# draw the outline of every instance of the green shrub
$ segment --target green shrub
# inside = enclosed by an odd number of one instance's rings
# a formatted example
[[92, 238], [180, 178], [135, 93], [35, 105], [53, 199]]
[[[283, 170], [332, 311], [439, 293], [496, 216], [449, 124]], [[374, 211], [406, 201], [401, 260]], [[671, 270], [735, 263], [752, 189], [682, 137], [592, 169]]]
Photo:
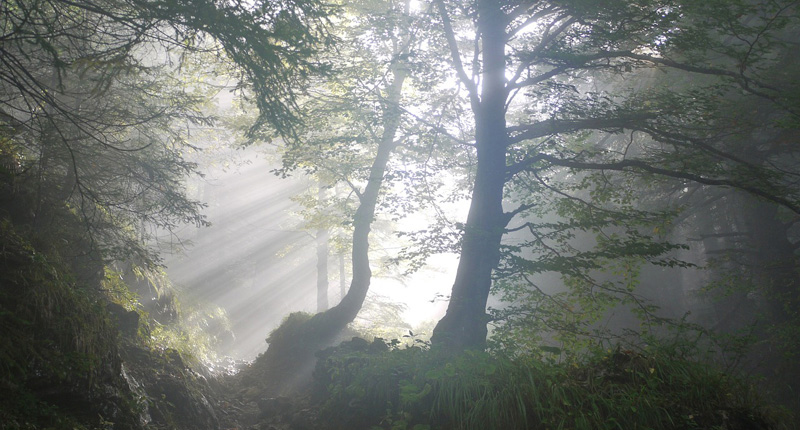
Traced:
[[278, 327], [271, 331], [266, 340], [269, 343], [277, 343], [287, 339], [294, 339], [298, 337], [298, 329], [304, 324], [312, 318], [314, 314], [303, 312], [294, 312], [286, 316]]

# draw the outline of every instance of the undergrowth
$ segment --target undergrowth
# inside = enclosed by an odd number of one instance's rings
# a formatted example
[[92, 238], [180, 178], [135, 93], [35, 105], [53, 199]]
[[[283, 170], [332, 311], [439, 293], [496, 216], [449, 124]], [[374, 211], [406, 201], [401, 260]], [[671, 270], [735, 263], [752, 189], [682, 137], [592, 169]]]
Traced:
[[[225, 320], [225, 315], [197, 305], [187, 306], [168, 324], [160, 324], [150, 317], [125, 279], [101, 260], [86, 259], [79, 261], [57, 246], [36, 238], [25, 225], [18, 226], [0, 213], [0, 374], [0, 429], [83, 429], [136, 428], [141, 420], [140, 412], [149, 407], [152, 415], [155, 411], [169, 411], [174, 399], [147, 397], [143, 392], [135, 393], [123, 375], [123, 364], [128, 375], [132, 375], [134, 366], [149, 366], [153, 372], [161, 372], [152, 384], [168, 379], [178, 381], [189, 379], [187, 365], [197, 367], [197, 360], [213, 358], [213, 340], [206, 330], [211, 322]], [[174, 397], [183, 392], [195, 393], [197, 384], [173, 382]], [[80, 236], [72, 225], [66, 227], [62, 237]], [[53, 235], [51, 242], [72, 243]], [[122, 363], [127, 357], [136, 362]]]
[[322, 355], [315, 374], [319, 396], [324, 400], [324, 414], [331, 423], [342, 429], [563, 429], [750, 429], [783, 429], [788, 427], [780, 423], [780, 412], [766, 408], [749, 384], [716, 369], [713, 365], [679, 357], [672, 346], [652, 346], [638, 352], [620, 349], [592, 351], [580, 358], [562, 362], [529, 357], [510, 358], [483, 353], [469, 352], [455, 357], [442, 355], [423, 346], [402, 349], [380, 348], [363, 342], [345, 344]]
[[[89, 418], [77, 416], [82, 410], [115, 409], [117, 400], [106, 399], [95, 387], [119, 366], [117, 355], [117, 334], [96, 291], [74, 278], [71, 271], [59, 261], [57, 254], [40, 252], [6, 220], [2, 218], [0, 225], [0, 330], [0, 414], [1, 428], [82, 428], [77, 422], [97, 421], [97, 416]], [[55, 407], [54, 402], [72, 406], [72, 410]]]
[[214, 363], [218, 360], [217, 349], [220, 342], [219, 335], [231, 332], [230, 320], [223, 308], [201, 303], [188, 303], [179, 299], [176, 289], [163, 271], [137, 267], [128, 274], [135, 276], [134, 281], [145, 284], [149, 290], [154, 290], [158, 296], [158, 304], [169, 309], [172, 317], [162, 322], [148, 312], [147, 307], [143, 305], [139, 294], [128, 284], [133, 282], [126, 278], [122, 271], [106, 266], [105, 275], [102, 281], [102, 288], [108, 300], [119, 305], [127, 311], [138, 313], [137, 343], [157, 351], [177, 350], [184, 359], [195, 365]]

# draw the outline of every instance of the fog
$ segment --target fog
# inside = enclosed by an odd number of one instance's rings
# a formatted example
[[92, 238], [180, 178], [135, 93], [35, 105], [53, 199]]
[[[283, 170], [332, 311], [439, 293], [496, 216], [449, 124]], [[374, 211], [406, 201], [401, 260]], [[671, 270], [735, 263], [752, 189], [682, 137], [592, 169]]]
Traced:
[[[273, 173], [277, 164], [263, 147], [236, 151], [229, 162], [203, 166], [204, 177], [191, 184], [197, 197], [209, 205], [204, 212], [211, 223], [209, 227], [186, 227], [177, 232], [173, 243], [182, 242], [177, 252], [165, 254], [166, 272], [184, 300], [222, 307], [230, 320], [230, 333], [222, 336], [217, 353], [248, 361], [266, 349], [265, 337], [292, 311], [316, 312], [316, 256], [314, 230], [304, 228], [300, 205], [293, 198], [316, 186], [313, 180], [300, 174], [282, 179]], [[409, 329], [421, 327], [428, 337], [434, 322], [443, 315], [457, 260], [456, 255], [446, 254], [433, 256], [426, 267], [409, 276], [402, 276], [401, 269], [386, 261], [403, 247], [393, 232], [379, 229], [372, 236], [371, 251], [374, 277], [365, 308], [355, 323], [358, 328], [390, 336], [399, 336]], [[328, 263], [328, 306], [334, 306], [341, 299], [339, 257], [331, 252]], [[409, 230], [423, 228], [427, 218], [420, 214], [391, 227]], [[346, 254], [344, 280], [347, 286], [350, 281], [350, 258]], [[400, 321], [393, 316], [390, 308], [398, 307]]]

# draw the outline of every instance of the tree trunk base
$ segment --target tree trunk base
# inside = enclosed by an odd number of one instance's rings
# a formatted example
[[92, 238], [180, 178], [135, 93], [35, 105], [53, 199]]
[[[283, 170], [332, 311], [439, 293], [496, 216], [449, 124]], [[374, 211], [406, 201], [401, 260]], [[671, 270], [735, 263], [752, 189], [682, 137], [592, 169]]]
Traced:
[[317, 352], [334, 345], [346, 337], [353, 337], [355, 333], [347, 333], [347, 325], [350, 321], [339, 321], [329, 312], [312, 315], [300, 312], [290, 314], [287, 319], [267, 337], [269, 348], [257, 358], [251, 369], [252, 374], [244, 377], [260, 387], [259, 395], [265, 397], [288, 396], [308, 389], [312, 381], [312, 373], [317, 361]]

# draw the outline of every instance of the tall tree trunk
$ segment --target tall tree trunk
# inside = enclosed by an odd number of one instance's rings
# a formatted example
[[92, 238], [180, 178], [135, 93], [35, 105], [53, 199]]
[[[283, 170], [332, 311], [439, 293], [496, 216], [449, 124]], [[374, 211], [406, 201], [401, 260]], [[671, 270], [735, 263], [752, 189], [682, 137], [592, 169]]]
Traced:
[[338, 255], [339, 279], [340, 295], [340, 301], [346, 295], [347, 287], [346, 281], [345, 266], [345, 262], [344, 253], [340, 252]]
[[507, 139], [505, 109], [507, 94], [505, 86], [505, 16], [496, 1], [479, 1], [479, 32], [481, 39], [483, 73], [480, 97], [473, 97], [472, 104], [476, 125], [477, 169], [470, 208], [465, 228], [457, 274], [446, 314], [433, 330], [432, 343], [454, 351], [485, 348], [488, 318], [485, 310], [491, 286], [491, 276], [500, 259], [500, 242], [509, 219], [503, 211], [502, 202], [506, 173], [506, 151]]
[[795, 254], [797, 246], [789, 240], [792, 224], [781, 220], [778, 205], [750, 198], [744, 205], [744, 220], [750, 244], [753, 250], [752, 265], [754, 280], [766, 309], [770, 324], [782, 324], [796, 318], [798, 306], [800, 302], [800, 281], [798, 277], [798, 258]]
[[742, 206], [745, 225], [748, 232], [748, 243], [752, 250], [751, 268], [755, 300], [749, 301], [751, 305], [755, 302], [758, 314], [754, 334], [759, 338], [751, 353], [752, 362], [763, 375], [767, 376], [766, 385], [778, 400], [796, 411], [800, 404], [797, 394], [800, 389], [800, 367], [796, 366], [799, 355], [795, 334], [800, 324], [800, 260], [796, 254], [798, 246], [790, 240], [792, 223], [781, 219], [778, 205], [750, 198]]

